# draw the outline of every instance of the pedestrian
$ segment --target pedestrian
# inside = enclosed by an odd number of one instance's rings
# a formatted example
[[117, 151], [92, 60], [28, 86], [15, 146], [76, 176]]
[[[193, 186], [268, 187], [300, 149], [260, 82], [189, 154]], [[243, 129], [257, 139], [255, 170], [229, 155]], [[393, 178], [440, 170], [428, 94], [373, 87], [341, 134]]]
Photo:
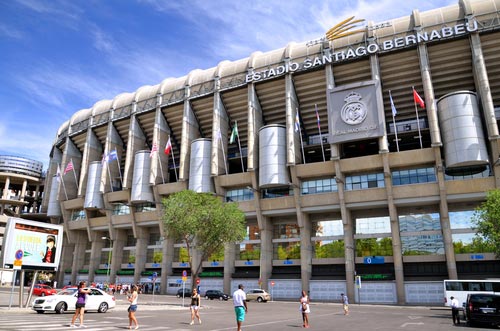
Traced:
[[131, 291], [130, 295], [127, 296], [130, 303], [128, 310], [129, 325], [129, 329], [132, 329], [133, 323], [135, 324], [135, 330], [139, 329], [139, 326], [137, 320], [135, 316], [135, 312], [137, 311], [138, 293], [136, 285], [132, 285]]
[[347, 295], [346, 295], [343, 293], [341, 293], [341, 301], [343, 305], [344, 316], [345, 315], [349, 315], [349, 304]]
[[190, 310], [191, 312], [191, 320], [190, 325], [193, 325], [195, 317], [197, 317], [199, 324], [203, 324], [202, 323], [199, 313], [199, 309], [201, 305], [201, 299], [200, 295], [197, 290], [197, 288], [193, 288], [191, 298]]
[[74, 328], [77, 317], [79, 317], [80, 323], [80, 328], [85, 328], [84, 321], [84, 316], [85, 306], [87, 295], [91, 292], [90, 289], [88, 289], [84, 288], [86, 283], [84, 282], [86, 281], [80, 281], [78, 287], [77, 300], [75, 306], [75, 312], [72, 318], [71, 322], [70, 327]]
[[304, 290], [303, 289], [302, 294], [300, 300], [300, 310], [302, 314], [303, 323], [303, 327], [305, 328], [309, 328], [309, 318], [308, 316], [310, 312], [310, 301], [308, 296]]
[[459, 302], [458, 299], [457, 299], [452, 296], [449, 298], [451, 299], [451, 303], [450, 303], [452, 310], [452, 316], [453, 324], [456, 325], [456, 324], [460, 324], [459, 312], [460, 312]]
[[238, 290], [236, 290], [233, 294], [233, 300], [235, 313], [236, 317], [237, 327], [237, 331], [241, 331], [241, 328], [243, 321], [244, 323], [245, 315], [248, 311], [248, 309], [246, 301], [246, 294], [243, 290], [244, 288], [245, 287], [241, 284], [238, 285]]

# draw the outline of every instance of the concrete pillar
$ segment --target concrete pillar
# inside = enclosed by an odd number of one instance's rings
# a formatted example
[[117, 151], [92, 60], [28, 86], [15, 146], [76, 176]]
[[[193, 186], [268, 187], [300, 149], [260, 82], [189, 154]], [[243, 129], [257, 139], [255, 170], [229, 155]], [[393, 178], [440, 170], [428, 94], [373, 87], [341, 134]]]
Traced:
[[[372, 54], [370, 57], [370, 64], [372, 75], [372, 79], [377, 82], [377, 87], [376, 92], [378, 95], [376, 100], [383, 100], [381, 88], [381, 79], [380, 68], [377, 54]], [[383, 136], [378, 138], [379, 152], [382, 153], [386, 153], [389, 151], [387, 137], [385, 121], [384, 119], [383, 132]], [[382, 107], [378, 107], [377, 112], [384, 112], [383, 104]], [[381, 117], [385, 119], [385, 115]]]
[[[19, 199], [20, 201], [24, 201], [26, 192], [27, 185], [27, 181], [28, 180], [24, 179], [21, 191], [19, 195]], [[16, 207], [16, 214], [20, 214], [23, 208], [23, 206], [20, 206]]]
[[406, 301], [405, 296], [404, 275], [403, 262], [402, 248], [399, 225], [399, 220], [396, 205], [395, 207], [394, 201], [391, 171], [389, 163], [389, 154], [386, 153], [382, 155], [384, 170], [385, 185], [387, 194], [387, 199], [389, 211], [390, 222], [392, 237], [392, 245], [396, 285], [397, 301], [398, 304], [405, 304]]
[[[325, 72], [327, 87], [327, 93], [332, 90], [335, 86], [333, 73], [333, 69], [331, 64], [329, 64], [325, 66]], [[331, 143], [330, 146], [331, 160], [338, 160], [340, 159], [339, 150], [338, 144]], [[329, 112], [328, 114], [328, 118], [330, 116]]]
[[[132, 186], [134, 167], [135, 153], [141, 150], [144, 150], [147, 143], [147, 139], [136, 116], [132, 115], [130, 119], [130, 125], [128, 133], [127, 149], [126, 154], [126, 160], [124, 168], [123, 177], [123, 188], [131, 188]], [[153, 159], [156, 160], [156, 157]]]
[[226, 244], [224, 252], [224, 268], [223, 291], [225, 293], [231, 293], [231, 285], [232, 275], [235, 271], [235, 267], [236, 255], [238, 249], [239, 251], [239, 244]]
[[137, 227], [136, 238], [135, 254], [135, 258], [134, 269], [135, 267], [134, 276], [134, 283], [138, 284], [141, 277], [141, 271], [145, 270], [145, 266], [147, 261], [147, 249], [149, 236], [149, 232], [150, 232], [148, 228], [141, 227]]
[[162, 289], [161, 294], [167, 294], [167, 287], [168, 277], [173, 274], [172, 265], [174, 261], [174, 247], [175, 241], [171, 238], [165, 237], [162, 244], [163, 244], [162, 248], [163, 256], [161, 266], [161, 279]]
[[[114, 229], [114, 235], [112, 235], [112, 255], [110, 275], [110, 282], [115, 284], [116, 280], [116, 274], [119, 269], [121, 269], [121, 265], [123, 260], [123, 256], [124, 248], [127, 242], [127, 230], [125, 229], [117, 230], [119, 229]], [[133, 252], [136, 254], [138, 252]]]
[[[105, 247], [106, 247], [107, 241], [105, 238], [104, 240], [99, 237], [98, 240], [96, 237], [96, 240], [92, 241], [91, 253], [89, 267], [88, 271], [89, 271], [88, 279], [89, 283], [94, 281], [95, 270], [99, 269], [101, 262], [101, 254]], [[78, 244], [77, 242], [77, 246], [79, 246]]]
[[5, 182], [4, 188], [2, 196], [2, 199], [8, 199], [9, 197], [9, 192], [10, 180], [10, 176], [7, 176]]
[[260, 270], [260, 279], [262, 283], [262, 288], [267, 289], [268, 282], [272, 274], [273, 249], [272, 238], [273, 234], [270, 220], [266, 217], [262, 217], [262, 222], [264, 226], [260, 228], [261, 240]]

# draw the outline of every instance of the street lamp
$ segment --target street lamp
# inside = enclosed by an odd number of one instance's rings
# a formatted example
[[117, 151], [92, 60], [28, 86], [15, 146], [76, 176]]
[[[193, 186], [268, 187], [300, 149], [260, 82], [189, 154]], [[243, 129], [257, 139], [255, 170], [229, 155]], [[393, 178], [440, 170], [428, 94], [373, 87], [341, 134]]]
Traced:
[[112, 246], [112, 242], [111, 238], [104, 236], [100, 238], [103, 240], [109, 240], [110, 244], [110, 247], [108, 253], [107, 271], [107, 281], [109, 287], [110, 281], [110, 266], [111, 260]]

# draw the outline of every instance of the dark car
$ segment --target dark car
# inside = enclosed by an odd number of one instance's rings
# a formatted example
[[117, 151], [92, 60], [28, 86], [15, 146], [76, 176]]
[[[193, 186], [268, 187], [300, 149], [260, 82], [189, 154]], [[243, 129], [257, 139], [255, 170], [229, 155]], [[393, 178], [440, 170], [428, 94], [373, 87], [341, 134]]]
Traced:
[[192, 290], [188, 288], [182, 288], [178, 290], [176, 295], [178, 298], [185, 297], [191, 297], [192, 293]]
[[209, 299], [211, 300], [216, 299], [223, 300], [227, 301], [229, 299], [229, 295], [226, 294], [219, 290], [207, 290], [205, 293], [205, 299]]
[[490, 294], [485, 294], [476, 293], [472, 294], [468, 294], [465, 306], [465, 313], [467, 321], [470, 325], [481, 323], [493, 325], [500, 325], [500, 295]]

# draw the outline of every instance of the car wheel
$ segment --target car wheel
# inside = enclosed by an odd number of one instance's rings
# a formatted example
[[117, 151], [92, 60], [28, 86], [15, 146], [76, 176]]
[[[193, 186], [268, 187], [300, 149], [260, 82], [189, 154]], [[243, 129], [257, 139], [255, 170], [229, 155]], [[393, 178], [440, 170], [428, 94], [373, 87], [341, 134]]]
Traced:
[[98, 311], [98, 313], [103, 313], [107, 312], [108, 308], [108, 304], [106, 302], [102, 302], [99, 306]]
[[263, 303], [263, 299], [260, 297], [258, 297], [257, 300], [257, 302], [261, 303], [262, 301]]
[[67, 310], [67, 306], [66, 305], [64, 302], [61, 302], [56, 305], [55, 312], [58, 314], [62, 314]]
[[178, 294], [176, 295], [178, 299], [179, 298], [182, 296]]
[[41, 296], [44, 297], [45, 295], [44, 291], [43, 293], [42, 291]]
[[35, 311], [39, 314], [42, 314], [46, 311], [40, 310]]

